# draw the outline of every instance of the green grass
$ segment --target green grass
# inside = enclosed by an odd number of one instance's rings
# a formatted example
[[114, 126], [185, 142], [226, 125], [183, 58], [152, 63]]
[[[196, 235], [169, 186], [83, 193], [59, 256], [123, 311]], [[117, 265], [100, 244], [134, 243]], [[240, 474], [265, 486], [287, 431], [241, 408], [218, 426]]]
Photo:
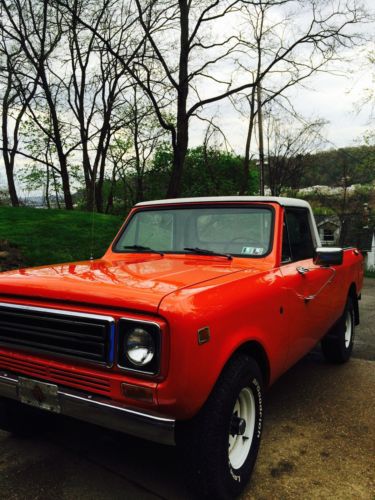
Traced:
[[59, 210], [50, 210], [27, 208], [0, 207], [0, 238], [18, 246], [24, 257], [25, 265], [34, 266], [53, 263], [57, 263], [88, 259], [92, 251], [94, 258], [101, 257], [110, 244], [123, 221], [122, 217], [100, 214], [94, 214], [94, 239], [91, 238], [92, 214], [86, 212]]

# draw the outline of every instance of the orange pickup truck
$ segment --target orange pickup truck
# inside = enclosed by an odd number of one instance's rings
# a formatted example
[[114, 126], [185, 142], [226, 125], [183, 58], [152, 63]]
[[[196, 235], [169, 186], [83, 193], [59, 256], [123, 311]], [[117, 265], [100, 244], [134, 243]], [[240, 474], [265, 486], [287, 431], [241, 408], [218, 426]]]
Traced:
[[192, 481], [201, 495], [217, 499], [233, 498], [240, 494], [251, 475], [260, 443], [264, 414], [262, 399], [265, 389], [320, 341], [326, 359], [338, 364], [347, 361], [351, 355], [355, 326], [359, 321], [358, 303], [363, 279], [363, 257], [357, 249], [322, 248], [309, 203], [297, 199], [265, 197], [216, 197], [153, 201], [139, 204], [133, 208], [112, 245], [101, 259], [18, 270], [0, 274], [0, 427], [11, 432], [31, 432], [49, 412], [58, 413], [151, 440], [180, 447]]

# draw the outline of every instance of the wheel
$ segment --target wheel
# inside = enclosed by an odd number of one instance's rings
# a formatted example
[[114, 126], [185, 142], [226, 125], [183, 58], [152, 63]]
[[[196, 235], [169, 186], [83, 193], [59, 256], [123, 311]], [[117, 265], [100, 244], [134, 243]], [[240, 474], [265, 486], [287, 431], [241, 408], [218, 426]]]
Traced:
[[4, 398], [0, 398], [0, 429], [21, 437], [29, 437], [39, 433], [46, 428], [49, 415], [45, 412], [39, 411], [39, 410], [22, 404], [16, 401]]
[[237, 497], [243, 490], [249, 479], [257, 457], [261, 436], [263, 420], [263, 405], [262, 401], [263, 385], [261, 372], [256, 362], [250, 357], [246, 355], [237, 355], [226, 366], [208, 400], [197, 416], [185, 423], [180, 423], [177, 429], [177, 444], [185, 459], [190, 483], [199, 497], [221, 499], [229, 499]]
[[322, 340], [321, 343], [323, 354], [326, 360], [333, 363], [343, 363], [349, 360], [353, 349], [355, 329], [354, 314], [354, 308], [352, 299], [349, 297], [343, 314], [338, 322]]

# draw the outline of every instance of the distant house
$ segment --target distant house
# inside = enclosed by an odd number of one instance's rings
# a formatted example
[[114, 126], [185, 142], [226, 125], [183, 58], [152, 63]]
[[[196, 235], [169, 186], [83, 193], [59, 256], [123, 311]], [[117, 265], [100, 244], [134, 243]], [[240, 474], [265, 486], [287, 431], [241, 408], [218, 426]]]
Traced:
[[363, 252], [366, 256], [366, 269], [375, 269], [375, 226], [362, 226], [362, 221], [358, 218], [358, 214], [346, 217], [344, 225], [337, 216], [328, 216], [316, 215], [315, 217], [321, 241], [323, 246], [340, 246], [347, 247], [354, 246]]
[[334, 246], [338, 244], [340, 238], [341, 224], [339, 218], [334, 216], [322, 216], [316, 215], [315, 217], [320, 238], [323, 246]]

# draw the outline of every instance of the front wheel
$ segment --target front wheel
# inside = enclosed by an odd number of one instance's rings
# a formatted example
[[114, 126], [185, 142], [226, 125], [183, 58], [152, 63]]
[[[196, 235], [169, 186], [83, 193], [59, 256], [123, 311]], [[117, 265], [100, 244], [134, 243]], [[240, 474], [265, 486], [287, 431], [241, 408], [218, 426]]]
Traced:
[[256, 460], [260, 443], [263, 422], [262, 377], [258, 364], [250, 357], [242, 354], [234, 357], [225, 368], [206, 403], [197, 416], [188, 422], [179, 424], [177, 431], [177, 443], [184, 456], [190, 476], [190, 481], [201, 498], [229, 499], [237, 497], [243, 490], [249, 479]]
[[321, 345], [323, 354], [327, 361], [334, 363], [343, 363], [349, 360], [353, 349], [355, 328], [354, 311], [353, 300], [349, 297], [343, 314], [338, 322], [322, 340]]

